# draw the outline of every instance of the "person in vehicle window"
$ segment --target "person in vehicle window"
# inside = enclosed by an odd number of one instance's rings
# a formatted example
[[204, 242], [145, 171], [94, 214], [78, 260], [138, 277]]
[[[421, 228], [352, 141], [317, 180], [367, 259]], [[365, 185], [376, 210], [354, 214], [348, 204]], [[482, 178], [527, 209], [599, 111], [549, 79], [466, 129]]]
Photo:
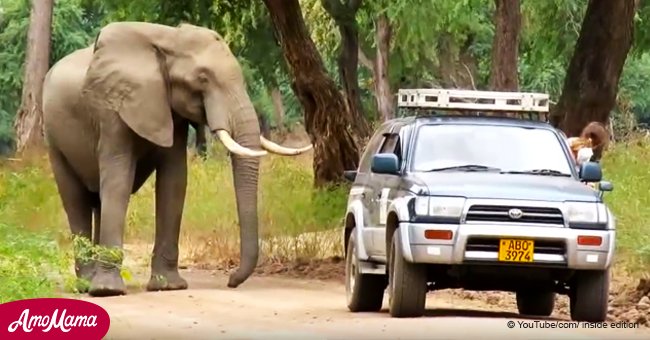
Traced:
[[[583, 163], [589, 161], [599, 162], [603, 152], [609, 141], [609, 135], [605, 126], [601, 123], [595, 121], [588, 124], [582, 131], [579, 137], [568, 138], [567, 141], [572, 152], [572, 154], [578, 166]], [[586, 183], [592, 188], [596, 189], [596, 183]]]
[[572, 151], [574, 158], [579, 165], [587, 161], [600, 161], [601, 156], [609, 141], [609, 135], [606, 128], [602, 123], [594, 121], [586, 125], [579, 137], [572, 137], [567, 140]]

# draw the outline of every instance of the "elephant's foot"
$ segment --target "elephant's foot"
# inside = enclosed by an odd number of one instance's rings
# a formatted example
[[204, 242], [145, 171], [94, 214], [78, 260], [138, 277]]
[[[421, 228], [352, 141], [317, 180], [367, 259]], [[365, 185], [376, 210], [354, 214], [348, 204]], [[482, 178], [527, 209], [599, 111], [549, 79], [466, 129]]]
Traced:
[[96, 273], [91, 281], [88, 293], [90, 296], [99, 297], [126, 295], [126, 286], [121, 276], [118, 268], [111, 268], [109, 269], [98, 267]]
[[186, 280], [182, 278], [177, 270], [170, 270], [166, 271], [161, 271], [153, 272], [149, 281], [146, 287], [147, 291], [153, 291], [176, 290], [183, 290], [188, 288], [188, 284]]
[[76, 284], [76, 288], [78, 292], [83, 293], [87, 293], [89, 289], [91, 280], [92, 280], [95, 273], [95, 261], [86, 261], [77, 260], [75, 266], [75, 270], [77, 278]]

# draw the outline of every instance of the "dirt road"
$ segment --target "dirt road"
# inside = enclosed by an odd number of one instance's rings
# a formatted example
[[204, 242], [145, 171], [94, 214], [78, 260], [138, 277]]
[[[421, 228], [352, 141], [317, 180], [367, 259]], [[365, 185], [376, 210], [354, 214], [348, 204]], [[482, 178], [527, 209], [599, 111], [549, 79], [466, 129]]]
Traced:
[[[127, 296], [107, 298], [85, 298], [104, 307], [111, 315], [111, 325], [107, 339], [340, 339], [348, 338], [367, 339], [429, 339], [434, 338], [457, 339], [473, 337], [501, 339], [539, 339], [544, 338], [567, 339], [650, 339], [650, 329], [586, 329], [581, 326], [576, 329], [557, 329], [557, 327], [571, 325], [567, 320], [548, 319], [539, 321], [521, 318], [513, 310], [497, 311], [483, 302], [468, 300], [450, 292], [430, 293], [427, 303], [427, 316], [415, 319], [391, 319], [386, 310], [379, 313], [351, 313], [346, 309], [344, 287], [340, 283], [273, 277], [254, 276], [236, 290], [225, 287], [227, 276], [207, 271], [186, 271], [182, 274], [188, 279], [191, 289], [184, 291], [148, 293], [132, 289]], [[514, 321], [514, 328], [508, 328], [508, 321]], [[555, 329], [541, 328], [544, 324]], [[522, 329], [522, 323], [531, 328]]]

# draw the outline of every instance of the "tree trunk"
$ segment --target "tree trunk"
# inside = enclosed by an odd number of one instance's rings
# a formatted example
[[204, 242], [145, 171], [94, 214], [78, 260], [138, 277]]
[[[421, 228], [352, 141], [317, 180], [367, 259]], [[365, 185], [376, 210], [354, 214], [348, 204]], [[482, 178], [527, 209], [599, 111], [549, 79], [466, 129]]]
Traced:
[[274, 109], [274, 119], [276, 123], [277, 128], [280, 133], [285, 133], [284, 122], [284, 115], [285, 111], [284, 109], [282, 95], [279, 88], [274, 85], [268, 89], [268, 91], [272, 101]]
[[392, 27], [386, 15], [383, 13], [376, 18], [376, 52], [375, 63], [373, 72], [374, 76], [375, 90], [378, 110], [383, 121], [395, 118], [394, 109], [394, 102], [393, 94], [390, 88], [389, 75], [389, 60], [390, 44], [392, 32]]
[[356, 20], [356, 14], [361, 4], [362, 0], [343, 0], [343, 4], [340, 0], [321, 0], [322, 5], [334, 20], [338, 26], [341, 37], [341, 45], [337, 62], [341, 81], [346, 95], [347, 104], [351, 116], [356, 125], [356, 129], [360, 138], [366, 138], [371, 134], [370, 127], [366, 119], [361, 102], [360, 90], [358, 82], [358, 62], [359, 58], [358, 51], [359, 47], [358, 28]]
[[615, 106], [620, 76], [633, 40], [635, 5], [635, 0], [590, 0], [585, 15], [577, 43], [567, 71], [562, 94], [551, 117], [551, 122], [565, 132], [568, 137], [578, 136], [583, 128], [591, 121], [597, 121], [607, 125], [610, 112]]
[[25, 62], [21, 105], [17, 113], [14, 125], [16, 136], [16, 146], [17, 152], [21, 153], [29, 149], [43, 145], [42, 112], [42, 96], [43, 82], [49, 68], [51, 41], [51, 31], [53, 4], [53, 0], [32, 0], [30, 22], [27, 43], [26, 60]]
[[494, 40], [492, 43], [492, 68], [490, 74], [490, 88], [495, 91], [515, 91], [519, 90], [519, 73], [517, 70], [517, 61], [519, 57], [519, 33], [521, 26], [521, 11], [519, 7], [519, 0], [496, 0], [496, 10], [494, 14], [494, 27], [495, 25]]
[[292, 75], [292, 88], [299, 100], [304, 111], [305, 127], [314, 145], [314, 183], [317, 188], [330, 183], [339, 183], [345, 181], [343, 177], [343, 171], [358, 168], [359, 150], [355, 142], [354, 124], [350, 116], [346, 111], [346, 107], [344, 99], [338, 91], [334, 82], [327, 74], [322, 60], [309, 34], [304, 21], [298, 0], [264, 0], [272, 21], [276, 37], [283, 51], [283, 55]]

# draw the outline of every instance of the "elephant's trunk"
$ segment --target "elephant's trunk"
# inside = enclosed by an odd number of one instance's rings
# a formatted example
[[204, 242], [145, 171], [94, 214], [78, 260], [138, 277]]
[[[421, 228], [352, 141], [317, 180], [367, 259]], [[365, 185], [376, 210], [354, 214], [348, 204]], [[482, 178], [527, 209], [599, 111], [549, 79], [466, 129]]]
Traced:
[[[259, 169], [259, 158], [252, 155], [253, 150], [261, 150], [259, 123], [253, 106], [247, 95], [240, 97], [232, 93], [221, 96], [215, 93], [204, 98], [208, 123], [212, 131], [216, 131], [224, 144], [230, 143], [231, 157], [234, 185], [240, 229], [240, 267], [230, 276], [228, 287], [235, 288], [245, 281], [253, 272], [257, 264], [259, 254], [258, 223], [258, 205], [257, 201]], [[228, 139], [232, 135], [232, 140]]]
[[[236, 199], [240, 229], [240, 266], [229, 278], [228, 287], [235, 288], [246, 280], [253, 272], [257, 264], [259, 253], [258, 222], [258, 193], [259, 157], [244, 157], [232, 153], [231, 158]], [[236, 142], [244, 147], [260, 151], [260, 130], [255, 111], [252, 104], [245, 106], [231, 116], [233, 136]]]
[[[239, 222], [240, 226], [240, 267], [229, 277], [228, 287], [235, 288], [246, 280], [253, 272], [257, 264], [259, 252], [257, 200], [258, 180], [259, 158], [255, 157], [244, 157], [233, 154], [231, 156]], [[238, 143], [244, 143], [240, 139]]]

